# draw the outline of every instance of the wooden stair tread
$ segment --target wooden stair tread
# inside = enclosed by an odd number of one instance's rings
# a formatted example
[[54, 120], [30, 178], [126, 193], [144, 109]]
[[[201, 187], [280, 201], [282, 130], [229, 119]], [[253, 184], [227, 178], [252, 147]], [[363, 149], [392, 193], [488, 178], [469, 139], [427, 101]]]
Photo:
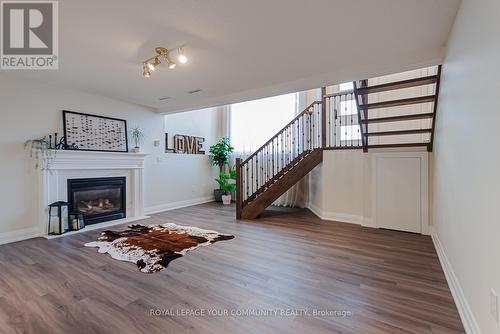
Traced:
[[255, 199], [268, 188], [279, 179], [285, 175], [285, 174], [302, 160], [308, 156], [311, 152], [309, 151], [305, 151], [296, 158], [290, 162], [280, 171], [272, 178], [268, 181], [262, 186], [258, 189], [242, 203], [246, 205], [250, 202]]
[[427, 143], [420, 142], [416, 143], [404, 143], [386, 144], [382, 144], [368, 145], [368, 148], [389, 148], [394, 147], [392, 148], [403, 147], [414, 147], [429, 146], [430, 143]]
[[323, 160], [323, 149], [316, 149], [302, 159], [286, 173], [272, 184], [263, 192], [253, 200], [247, 203], [242, 209], [241, 215], [242, 219], [252, 219], [256, 217], [292, 186], [298, 182]]
[[378, 123], [391, 122], [413, 120], [431, 118], [433, 117], [433, 113], [424, 113], [422, 114], [417, 114], [403, 115], [386, 117], [378, 118], [373, 118], [361, 121], [364, 124]]
[[409, 98], [394, 100], [380, 102], [364, 104], [359, 105], [359, 110], [366, 110], [384, 108], [400, 106], [425, 103], [434, 102], [435, 98], [435, 95], [428, 95], [426, 96], [422, 96], [413, 98]]
[[422, 129], [402, 130], [388, 131], [370, 132], [365, 134], [365, 136], [384, 136], [401, 135], [416, 134], [425, 133], [429, 133], [433, 130], [429, 128], [427, 129]]
[[365, 87], [358, 88], [358, 95], [365, 95], [369, 94], [382, 92], [395, 90], [420, 86], [426, 85], [433, 84], [437, 82], [437, 75], [429, 76], [418, 78], [399, 81], [383, 84]]

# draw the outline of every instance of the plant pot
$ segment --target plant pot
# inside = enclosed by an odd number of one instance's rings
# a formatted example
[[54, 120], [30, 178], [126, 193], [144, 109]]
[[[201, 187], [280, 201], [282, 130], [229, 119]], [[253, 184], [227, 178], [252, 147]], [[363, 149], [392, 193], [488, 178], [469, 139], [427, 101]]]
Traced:
[[216, 202], [222, 202], [222, 196], [224, 195], [225, 191], [221, 189], [215, 189], [214, 192], [214, 197]]
[[140, 153], [140, 147], [135, 147], [133, 148], [132, 148], [129, 150], [131, 154], [132, 153]]
[[222, 201], [224, 205], [228, 205], [231, 204], [231, 195], [222, 195]]

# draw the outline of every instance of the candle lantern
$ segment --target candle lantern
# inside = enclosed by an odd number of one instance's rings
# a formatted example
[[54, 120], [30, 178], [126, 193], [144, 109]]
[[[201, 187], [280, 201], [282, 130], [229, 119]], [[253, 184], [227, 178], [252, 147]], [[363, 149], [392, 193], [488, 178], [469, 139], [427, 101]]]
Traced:
[[68, 203], [63, 201], [59, 201], [53, 203], [49, 205], [49, 212], [48, 235], [59, 235], [65, 233], [69, 229], [68, 222]]
[[74, 211], [69, 214], [69, 222], [70, 230], [75, 231], [79, 230], [85, 227], [84, 217], [82, 212], [80, 211]]

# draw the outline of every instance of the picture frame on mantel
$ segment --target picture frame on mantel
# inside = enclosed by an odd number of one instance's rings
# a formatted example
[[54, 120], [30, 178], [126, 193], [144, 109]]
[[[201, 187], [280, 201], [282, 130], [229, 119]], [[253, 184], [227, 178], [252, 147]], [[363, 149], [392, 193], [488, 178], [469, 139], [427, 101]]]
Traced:
[[114, 118], [65, 110], [63, 110], [63, 127], [66, 145], [67, 149], [72, 150], [99, 152], [128, 152], [128, 140], [127, 121], [123, 119]]

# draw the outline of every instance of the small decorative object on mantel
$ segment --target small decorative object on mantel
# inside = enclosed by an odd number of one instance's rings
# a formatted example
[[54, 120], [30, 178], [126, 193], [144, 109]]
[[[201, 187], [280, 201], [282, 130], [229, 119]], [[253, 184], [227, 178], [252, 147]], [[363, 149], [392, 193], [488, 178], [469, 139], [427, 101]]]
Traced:
[[145, 137], [145, 133], [144, 132], [141, 128], [135, 127], [130, 131], [130, 135], [131, 139], [135, 145], [136, 146], [129, 151], [133, 153], [138, 153], [141, 151], [140, 146], [144, 141]]
[[[68, 207], [69, 203], [63, 201], [59, 201], [53, 203], [49, 205], [49, 210], [48, 233], [50, 235], [59, 235], [64, 233], [69, 230], [68, 219]], [[52, 212], [55, 211], [55, 214]]]
[[35, 139], [27, 140], [24, 144], [25, 149], [30, 149], [30, 157], [35, 158], [36, 161], [35, 166], [36, 169], [40, 168], [42, 170], [49, 170], [53, 159], [55, 158], [55, 151], [51, 149], [50, 135], [49, 139], [46, 137]]
[[80, 211], [74, 211], [69, 214], [69, 218], [70, 230], [73, 231], [77, 231], [85, 227], [84, 214]]
[[63, 121], [66, 149], [89, 151], [120, 152], [128, 152], [127, 124], [126, 120], [68, 111], [63, 110]]
[[176, 134], [173, 137], [173, 147], [169, 147], [168, 133], [165, 133], [165, 141], [166, 153], [191, 154], [198, 154], [203, 155], [206, 153], [203, 149], [203, 144], [206, 138], [193, 136]]

